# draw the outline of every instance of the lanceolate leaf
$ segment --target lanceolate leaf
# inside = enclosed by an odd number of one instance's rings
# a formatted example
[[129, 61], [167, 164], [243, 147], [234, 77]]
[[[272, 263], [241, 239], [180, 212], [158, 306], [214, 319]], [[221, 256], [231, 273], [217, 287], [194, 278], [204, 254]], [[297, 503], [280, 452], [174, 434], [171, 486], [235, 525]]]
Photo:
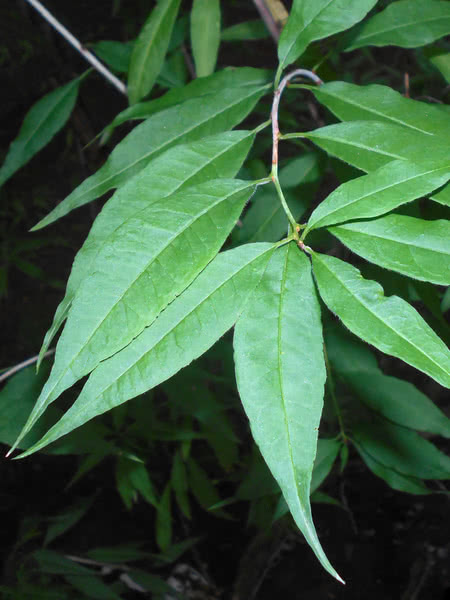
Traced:
[[388, 215], [371, 221], [361, 221], [328, 228], [334, 235], [354, 252], [368, 260], [381, 266], [421, 280], [443, 285], [450, 285], [450, 229], [448, 221], [443, 220], [431, 221], [398, 215]]
[[15, 172], [23, 166], [51, 140], [54, 136], [66, 123], [71, 113], [76, 101], [80, 84], [86, 75], [77, 78], [65, 85], [54, 90], [37, 101], [29, 111], [25, 117], [17, 138], [12, 142], [4, 162], [0, 169], [0, 186], [4, 184]]
[[352, 427], [352, 436], [369, 455], [389, 468], [408, 476], [423, 479], [448, 479], [450, 471], [450, 458], [443, 454], [431, 443], [415, 432], [380, 419], [369, 422], [360, 422]]
[[413, 162], [422, 161], [424, 157], [438, 161], [448, 157], [448, 142], [443, 138], [421, 133], [408, 128], [383, 121], [346, 121], [346, 122], [330, 125], [302, 134], [327, 152], [348, 163], [366, 172], [370, 172], [396, 159], [406, 159]]
[[279, 72], [300, 57], [312, 41], [324, 38], [349, 28], [364, 18], [370, 9], [376, 4], [377, 0], [317, 0], [313, 3], [309, 0], [294, 0], [290, 15], [281, 35], [278, 47], [278, 55], [280, 63]]
[[220, 29], [221, 13], [219, 0], [194, 0], [191, 13], [191, 42], [197, 77], [202, 77], [210, 75], [214, 71], [220, 42]]
[[389, 87], [375, 84], [364, 86], [360, 86], [340, 81], [327, 83], [320, 86], [306, 86], [311, 90], [318, 100], [336, 115], [342, 121], [376, 120], [404, 126], [416, 132], [441, 136], [447, 140], [450, 133], [450, 117], [435, 105], [406, 98]]
[[432, 377], [443, 386], [450, 387], [450, 353], [446, 346], [431, 329], [412, 306], [396, 296], [385, 297], [381, 286], [375, 282], [364, 279], [356, 268], [334, 257], [313, 253], [312, 257], [314, 273], [322, 298], [330, 310], [337, 315], [348, 329], [380, 350], [403, 360]]
[[332, 368], [357, 395], [364, 404], [377, 413], [389, 420], [402, 426], [443, 436], [450, 437], [450, 419], [424, 394], [409, 382], [384, 374], [378, 366], [375, 356], [369, 349], [367, 345], [343, 332], [340, 325], [325, 331], [325, 339], [327, 352]]
[[324, 381], [326, 377], [319, 306], [311, 274], [310, 262], [294, 243], [289, 243], [275, 252], [262, 279], [235, 328], [234, 343], [237, 383], [243, 405], [249, 419], [253, 436], [263, 456], [282, 491], [295, 521], [325, 569], [335, 577], [340, 579], [323, 552], [313, 524], [309, 499], [311, 479], [317, 444], [318, 430], [323, 404]]
[[130, 103], [134, 104], [149, 93], [162, 67], [169, 44], [173, 27], [180, 4], [180, 0], [159, 0], [157, 5], [153, 10], [134, 44], [130, 62], [128, 81], [128, 91]]
[[90, 273], [100, 250], [124, 223], [163, 198], [192, 186], [217, 177], [225, 178], [235, 176], [241, 166], [254, 139], [254, 132], [246, 131], [225, 132], [188, 144], [175, 146], [156, 158], [138, 174], [117, 191], [105, 205], [95, 221], [84, 244], [76, 256], [67, 285], [66, 293], [55, 314], [52, 325], [45, 337], [40, 354], [41, 361], [53, 338], [66, 318], [72, 301], [82, 282]]
[[421, 480], [400, 473], [390, 468], [378, 461], [371, 455], [365, 451], [360, 443], [354, 441], [354, 444], [358, 452], [368, 468], [377, 476], [385, 480], [390, 487], [396, 490], [412, 494], [429, 494], [431, 492]]
[[228, 68], [204, 78], [196, 79], [181, 88], [174, 88], [162, 96], [153, 100], [136, 104], [119, 113], [110, 124], [105, 128], [104, 133], [108, 136], [119, 125], [129, 120], [143, 120], [156, 113], [182, 103], [187, 100], [210, 94], [221, 93], [224, 89], [244, 87], [262, 86], [271, 82], [270, 71], [266, 70], [247, 67]]
[[438, 187], [446, 183], [450, 176], [450, 162], [448, 158], [444, 161], [426, 161], [414, 163], [404, 160], [394, 161], [366, 175], [343, 184], [327, 197], [313, 212], [308, 222], [307, 230], [355, 219], [373, 217], [386, 213], [403, 204], [430, 193]]
[[87, 179], [78, 187], [46, 217], [35, 226], [33, 230], [39, 229], [51, 223], [77, 208], [97, 198], [111, 189], [122, 186], [126, 181], [139, 172], [153, 159], [167, 149], [177, 144], [198, 140], [206, 136], [233, 128], [249, 113], [259, 99], [266, 92], [266, 87], [252, 86], [248, 88], [235, 88], [223, 90], [221, 94], [212, 94], [189, 100], [154, 115], [138, 126], [116, 146], [106, 162], [96, 173]]
[[146, 327], [150, 325], [162, 310], [184, 290], [216, 254], [228, 235], [254, 188], [251, 182], [224, 179], [209, 181], [158, 201], [129, 219], [115, 231], [96, 258], [95, 270], [90, 277], [84, 279], [72, 304], [66, 325], [57, 346], [52, 372], [24, 429], [25, 434], [47, 406], [66, 389], [97, 366], [100, 362], [122, 349]]
[[400, 0], [391, 4], [384, 10], [374, 16], [365, 23], [356, 37], [346, 49], [348, 51], [369, 45], [376, 46], [382, 46], [391, 45], [409, 48], [421, 46], [428, 44], [450, 33], [450, 6], [448, 2], [439, 0], [429, 0], [425, 3], [421, 0]]
[[186, 290], [172, 302], [153, 324], [145, 330], [121, 351], [99, 365], [91, 375], [77, 400], [61, 419], [29, 452], [33, 452], [43, 447], [91, 419], [163, 382], [202, 354], [234, 324], [241, 313], [249, 296], [259, 281], [274, 248], [272, 244], [249, 244], [218, 255]]

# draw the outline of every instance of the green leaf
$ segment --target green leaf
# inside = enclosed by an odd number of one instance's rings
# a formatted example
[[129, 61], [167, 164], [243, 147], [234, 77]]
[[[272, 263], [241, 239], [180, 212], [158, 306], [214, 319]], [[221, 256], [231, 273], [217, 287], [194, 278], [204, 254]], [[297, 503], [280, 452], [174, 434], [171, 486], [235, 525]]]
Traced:
[[[211, 480], [206, 473], [191, 456], [187, 462], [189, 478], [189, 485], [192, 492], [198, 502], [205, 510], [209, 510], [213, 506], [221, 500], [219, 495]], [[220, 514], [220, 511], [215, 511], [215, 514]]]
[[319, 425], [323, 403], [323, 392], [326, 375], [324, 359], [320, 310], [312, 278], [309, 259], [291, 242], [275, 252], [263, 277], [242, 316], [236, 324], [234, 342], [237, 384], [243, 405], [249, 419], [253, 436], [264, 458], [281, 489], [295, 521], [324, 568], [335, 577], [340, 579], [326, 557], [318, 539], [313, 523], [309, 499], [311, 478], [316, 451]]
[[221, 34], [221, 39], [224, 41], [235, 41], [254, 40], [269, 38], [269, 33], [265, 25], [261, 19], [242, 22], [224, 29]]
[[438, 162], [428, 160], [415, 163], [404, 160], [393, 161], [371, 173], [345, 183], [340, 186], [325, 199], [313, 212], [309, 219], [305, 234], [312, 229], [346, 221], [354, 219], [373, 217], [386, 213], [403, 204], [430, 193], [438, 187], [446, 183], [450, 177], [450, 163], [448, 159]]
[[188, 495], [188, 485], [186, 468], [180, 452], [176, 452], [173, 459], [171, 477], [171, 486], [174, 492], [179, 507], [185, 516], [189, 519], [191, 519], [191, 513]]
[[224, 90], [219, 94], [212, 94], [185, 101], [180, 105], [169, 108], [154, 115], [133, 129], [114, 149], [104, 165], [94, 174], [88, 178], [49, 214], [32, 229], [39, 229], [51, 223], [79, 207], [99, 197], [111, 189], [119, 187], [149, 164], [151, 160], [169, 148], [178, 144], [194, 141], [203, 137], [231, 129], [247, 116], [261, 96], [265, 93], [267, 87], [251, 86], [247, 88], [233, 88]]
[[365, 46], [384, 46], [389, 45], [412, 48], [426, 45], [450, 33], [450, 6], [447, 1], [429, 0], [425, 3], [421, 0], [399, 0], [391, 4], [385, 9], [365, 22], [356, 37], [346, 49], [347, 52]]
[[281, 34], [278, 46], [279, 72], [300, 57], [312, 41], [324, 38], [349, 28], [363, 19], [372, 7], [376, 4], [377, 0], [317, 0], [313, 3], [309, 0], [294, 0], [289, 18]]
[[450, 118], [439, 106], [403, 97], [402, 95], [389, 87], [376, 84], [361, 86], [340, 81], [336, 81], [317, 86], [307, 86], [321, 103], [334, 113], [340, 120], [345, 121], [375, 120], [403, 126], [416, 132], [444, 137], [447, 142], [450, 132]]
[[405, 159], [415, 162], [423, 160], [424, 156], [438, 161], [448, 156], [448, 144], [444, 138], [433, 136], [385, 121], [375, 121], [348, 121], [327, 126], [302, 134], [328, 153], [366, 172], [371, 172], [396, 159]]
[[114, 40], [103, 40], [93, 44], [92, 48], [96, 55], [112, 69], [119, 73], [125, 73], [128, 71], [134, 42], [121, 42]]
[[80, 521], [88, 511], [94, 502], [96, 496], [89, 496], [91, 497], [84, 498], [80, 501], [67, 508], [64, 513], [51, 517], [49, 526], [47, 530], [43, 544], [45, 546], [52, 542], [53, 540], [62, 535]]
[[224, 179], [208, 181], [155, 202], [129, 219], [113, 233], [97, 256], [92, 275], [83, 280], [72, 303], [66, 325], [58, 342], [52, 372], [23, 430], [23, 434], [27, 433], [48, 405], [70, 386], [97, 366], [102, 361], [120, 350], [154, 321], [160, 312], [183, 291], [217, 253], [234, 225], [255, 186], [252, 182]]
[[235, 323], [253, 289], [257, 285], [273, 249], [272, 244], [249, 244], [218, 255], [186, 290], [171, 303], [152, 325], [148, 327], [125, 348], [107, 360], [103, 361], [91, 375], [78, 398], [57, 424], [29, 452], [35, 451], [79, 426], [96, 416], [156, 386], [175, 374], [182, 368], [200, 356]]
[[401, 379], [385, 375], [379, 368], [375, 356], [366, 345], [342, 331], [342, 326], [326, 330], [325, 339], [328, 356], [333, 369], [357, 395], [362, 402], [372, 410], [389, 420], [402, 426], [443, 436], [450, 437], [450, 421], [445, 415], [429, 398], [410, 383]]
[[47, 145], [57, 132], [61, 130], [68, 120], [76, 101], [80, 84], [87, 73], [54, 90], [37, 101], [26, 115], [17, 137], [11, 144], [4, 162], [0, 169], [0, 186], [4, 184], [16, 171], [22, 167], [36, 154]]
[[450, 458], [441, 452], [431, 443], [415, 432], [380, 419], [375, 419], [369, 423], [363, 422], [354, 425], [352, 429], [352, 438], [361, 445], [362, 449], [374, 459], [391, 469], [404, 475], [421, 479], [448, 479], [450, 475]]
[[317, 444], [317, 452], [314, 463], [311, 482], [311, 487], [310, 494], [314, 493], [320, 486], [329, 474], [333, 466], [337, 456], [342, 446], [342, 443], [336, 439], [320, 438]]
[[169, 482], [166, 486], [161, 498], [161, 500], [157, 510], [156, 523], [156, 541], [159, 547], [163, 552], [170, 547], [172, 540], [172, 526], [171, 503], [171, 487]]
[[430, 57], [430, 61], [440, 72], [447, 83], [450, 84], [450, 52], [447, 52]]
[[202, 77], [210, 75], [214, 70], [216, 64], [220, 40], [221, 12], [219, 0], [194, 0], [191, 12], [191, 42], [197, 77]]
[[382, 267], [393, 270], [414, 278], [443, 285], [450, 285], [450, 230], [448, 221], [443, 220], [429, 221], [401, 215], [389, 215], [370, 221], [362, 221], [332, 227], [328, 230], [354, 252], [366, 259]]
[[446, 346], [431, 329], [413, 307], [403, 300], [395, 296], [385, 297], [381, 286], [375, 282], [364, 279], [356, 268], [334, 257], [313, 252], [312, 257], [314, 273], [322, 298], [330, 310], [337, 315], [348, 329], [383, 352], [399, 358], [427, 374], [443, 386], [450, 387], [450, 353]]
[[387, 419], [401, 426], [439, 435], [450, 438], [450, 420], [445, 415], [432, 401], [409, 382], [393, 377], [388, 376], [379, 371], [371, 373], [352, 373], [345, 376], [345, 380], [357, 394], [364, 404]]
[[109, 136], [116, 127], [129, 120], [140, 119], [146, 119], [156, 113], [182, 103], [187, 100], [221, 92], [225, 89], [233, 88], [262, 86], [271, 82], [270, 71], [259, 69], [255, 69], [248, 67], [240, 67], [238, 68], [228, 68], [204, 78], [196, 79], [181, 88], [169, 90], [166, 94], [158, 98], [146, 102], [142, 102], [129, 107], [118, 114], [110, 124], [104, 129], [104, 135]]
[[40, 361], [48, 348], [53, 338], [66, 318], [72, 302], [82, 282], [90, 273], [100, 250], [109, 242], [109, 238], [125, 223], [156, 202], [172, 194], [186, 189], [191, 186], [217, 177], [226, 178], [235, 176], [241, 166], [254, 139], [254, 132], [246, 131], [233, 131], [220, 133], [192, 143], [176, 146], [168, 150], [153, 161], [112, 196], [105, 205], [95, 221], [86, 240], [76, 256], [67, 285], [65, 296], [56, 311], [52, 325], [46, 335], [40, 353]]
[[431, 493], [430, 491], [420, 479], [415, 478], [404, 475], [394, 470], [379, 462], [364, 450], [362, 445], [354, 441], [354, 444], [361, 457], [369, 469], [377, 476], [386, 481], [386, 482], [391, 488], [408, 493], [421, 495]]
[[131, 56], [128, 77], [128, 92], [130, 104], [134, 104], [150, 92], [163, 64], [170, 41], [173, 27], [180, 5], [180, 0], [159, 0], [156, 6], [151, 12], [134, 45]]

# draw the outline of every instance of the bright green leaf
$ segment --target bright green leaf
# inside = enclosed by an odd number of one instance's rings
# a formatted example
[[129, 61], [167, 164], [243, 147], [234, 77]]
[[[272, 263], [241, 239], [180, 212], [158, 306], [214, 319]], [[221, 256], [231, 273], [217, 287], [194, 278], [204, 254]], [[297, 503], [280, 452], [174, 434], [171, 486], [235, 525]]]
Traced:
[[66, 324], [57, 346], [52, 372], [23, 430], [23, 434], [27, 433], [48, 405], [66, 389], [97, 366], [102, 361], [120, 350], [145, 328], [149, 326], [163, 309], [183, 291], [217, 253], [234, 225], [254, 188], [253, 182], [223, 179], [209, 181], [155, 202], [129, 219], [113, 233], [97, 256], [92, 275], [83, 280], [72, 304]]
[[393, 270], [414, 278], [442, 285], [450, 285], [450, 227], [448, 221], [443, 220], [429, 221], [395, 214], [386, 216], [370, 221], [360, 221], [328, 228], [336, 237], [354, 252], [366, 259], [382, 267]]
[[310, 494], [314, 493], [320, 486], [329, 474], [333, 466], [342, 444], [338, 439], [319, 438], [317, 445], [317, 451], [314, 463], [311, 482], [311, 487]]
[[300, 57], [312, 41], [324, 38], [349, 28], [363, 19], [372, 7], [376, 4], [377, 0], [317, 0], [313, 2], [309, 0], [294, 0], [289, 18], [281, 34], [278, 46], [278, 55], [280, 63], [279, 72]]
[[335, 577], [339, 577], [327, 559], [318, 539], [313, 523], [309, 499], [311, 478], [316, 451], [319, 425], [323, 403], [323, 392], [326, 375], [324, 359], [320, 310], [312, 278], [309, 259], [291, 242], [275, 252], [261, 281], [242, 316], [236, 324], [234, 341], [237, 383], [243, 405], [249, 419], [253, 436], [264, 458], [281, 489], [295, 521], [325, 569]]
[[381, 286], [375, 282], [364, 279], [356, 268], [334, 257], [313, 252], [312, 257], [314, 273], [322, 298], [330, 310], [337, 315], [348, 329], [383, 352], [399, 358], [427, 374], [444, 386], [450, 387], [450, 353], [447, 347], [431, 329], [413, 307], [396, 296], [385, 297]]
[[447, 1], [433, 0], [427, 0], [424, 4], [423, 0], [399, 0], [392, 3], [388, 7], [365, 22], [356, 37], [346, 49], [347, 51], [366, 46], [384, 46], [389, 45], [412, 48], [428, 44], [450, 33], [450, 6]]
[[57, 132], [61, 130], [69, 118], [76, 101], [80, 84], [86, 75], [86, 73], [65, 85], [54, 90], [37, 101], [29, 111], [25, 117], [18, 135], [11, 144], [4, 162], [0, 169], [0, 186], [4, 184], [16, 171], [22, 167], [49, 142]]
[[393, 161], [368, 174], [343, 184], [328, 196], [313, 212], [308, 222], [307, 231], [315, 228], [347, 221], [354, 219], [373, 217], [386, 213], [403, 204], [430, 193], [438, 187], [446, 183], [450, 177], [450, 163], [448, 159], [436, 163], [433, 159], [415, 163], [404, 160]]
[[76, 256], [68, 282], [65, 295], [57, 309], [51, 327], [46, 335], [40, 353], [40, 360], [47, 350], [53, 338], [66, 318], [72, 302], [82, 282], [90, 273], [100, 250], [107, 244], [110, 237], [126, 222], [154, 203], [176, 192], [180, 192], [195, 184], [219, 177], [224, 178], [235, 176], [244, 160], [254, 138], [254, 132], [244, 131], [233, 131], [220, 133], [189, 144], [179, 145], [171, 148], [155, 159], [137, 175], [128, 182], [109, 199], [95, 221], [86, 240]]
[[197, 77], [202, 77], [210, 75], [214, 70], [216, 64], [220, 40], [221, 12], [219, 0], [194, 0], [191, 12], [191, 42]]
[[420, 479], [448, 479], [450, 475], [450, 458], [441, 452], [430, 442], [415, 432], [380, 419], [369, 422], [360, 422], [352, 427], [352, 436], [361, 446], [366, 453], [379, 462], [389, 468], [402, 474]]
[[35, 451], [79, 426], [96, 416], [150, 389], [166, 380], [203, 353], [235, 323], [253, 289], [257, 285], [273, 249], [272, 244], [249, 244], [233, 250], [219, 254], [184, 292], [173, 301], [151, 326], [146, 329], [120, 352], [101, 363], [91, 375], [78, 398], [64, 416], [29, 452]]
[[180, 0], [158, 0], [156, 7], [152, 10], [133, 47], [130, 62], [128, 78], [128, 92], [130, 104], [134, 104], [149, 93], [162, 67], [169, 44], [173, 28], [180, 4]]
[[180, 105], [169, 108], [154, 115], [133, 129], [114, 149], [106, 162], [96, 173], [89, 177], [79, 186], [48, 215], [35, 226], [33, 230], [39, 229], [51, 223], [79, 207], [99, 197], [111, 189], [120, 187], [133, 176], [140, 172], [153, 159], [167, 149], [177, 144], [198, 140], [203, 137], [231, 129], [241, 121], [252, 109], [261, 96], [265, 93], [266, 88], [259, 86], [224, 89], [220, 94], [211, 94], [185, 101]]

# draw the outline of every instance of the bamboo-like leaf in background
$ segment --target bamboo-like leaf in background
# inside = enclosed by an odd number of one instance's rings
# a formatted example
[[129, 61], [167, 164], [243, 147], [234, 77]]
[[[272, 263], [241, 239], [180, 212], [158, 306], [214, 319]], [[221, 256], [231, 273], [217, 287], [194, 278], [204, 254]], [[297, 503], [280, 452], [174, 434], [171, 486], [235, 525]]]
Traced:
[[210, 75], [215, 69], [220, 41], [221, 15], [220, 0], [194, 0], [191, 13], [191, 43], [197, 77], [204, 77]]

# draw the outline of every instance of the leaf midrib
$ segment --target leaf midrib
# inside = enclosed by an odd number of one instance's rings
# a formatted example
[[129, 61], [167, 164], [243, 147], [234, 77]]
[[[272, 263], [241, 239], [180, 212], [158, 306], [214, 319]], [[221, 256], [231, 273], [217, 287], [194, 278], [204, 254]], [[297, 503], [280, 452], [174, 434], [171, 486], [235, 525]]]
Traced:
[[[364, 303], [362, 299], [354, 294], [346, 285], [334, 271], [330, 269], [326, 263], [319, 258], [321, 264], [327, 268], [327, 269], [347, 292], [350, 296], [360, 303], [362, 307], [380, 322], [389, 329], [396, 335], [402, 339], [410, 346], [418, 351], [420, 355], [424, 356], [429, 361], [438, 367], [438, 370], [446, 375], [450, 375], [432, 358], [431, 358], [401, 333], [392, 328], [390, 324], [383, 320], [369, 307]], [[383, 300], [388, 300], [384, 294], [382, 296]]]
[[292, 471], [292, 476], [297, 494], [298, 506], [303, 517], [304, 525], [308, 532], [312, 541], [316, 538], [315, 531], [310, 526], [309, 519], [301, 500], [301, 491], [297, 480], [293, 455], [290, 430], [290, 421], [286, 405], [282, 373], [283, 369], [282, 362], [282, 324], [284, 297], [286, 282], [290, 247], [288, 246], [286, 250], [285, 262], [284, 262], [280, 287], [278, 318], [277, 352], [278, 358], [278, 378], [282, 408], [289, 452], [289, 461]]

